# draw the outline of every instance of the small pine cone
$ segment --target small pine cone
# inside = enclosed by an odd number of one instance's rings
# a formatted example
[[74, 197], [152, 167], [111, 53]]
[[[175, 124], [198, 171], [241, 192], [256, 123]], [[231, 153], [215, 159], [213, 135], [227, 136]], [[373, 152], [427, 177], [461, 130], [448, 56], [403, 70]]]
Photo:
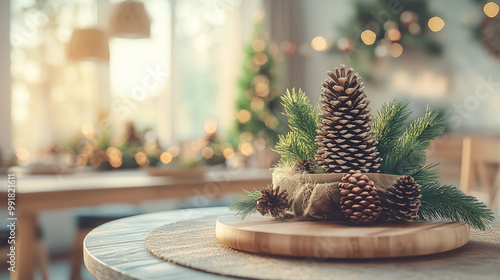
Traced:
[[310, 159], [303, 159], [298, 161], [294, 164], [293, 169], [296, 172], [305, 172], [310, 174], [314, 174], [314, 164], [315, 166], [314, 160]]
[[401, 176], [387, 191], [387, 196], [383, 206], [384, 210], [390, 218], [408, 221], [412, 221], [417, 215], [420, 205], [420, 200], [421, 196], [420, 191], [420, 187], [411, 176]]
[[288, 207], [288, 194], [286, 190], [281, 192], [279, 190], [279, 186], [275, 189], [265, 189], [261, 191], [261, 197], [257, 200], [256, 209], [264, 216], [269, 215], [274, 218], [281, 218], [285, 217], [285, 212]]
[[367, 176], [358, 171], [351, 170], [341, 178], [342, 182], [339, 184], [341, 197], [340, 201], [341, 211], [351, 222], [362, 225], [372, 223], [378, 219], [382, 210], [380, 197], [374, 184]]

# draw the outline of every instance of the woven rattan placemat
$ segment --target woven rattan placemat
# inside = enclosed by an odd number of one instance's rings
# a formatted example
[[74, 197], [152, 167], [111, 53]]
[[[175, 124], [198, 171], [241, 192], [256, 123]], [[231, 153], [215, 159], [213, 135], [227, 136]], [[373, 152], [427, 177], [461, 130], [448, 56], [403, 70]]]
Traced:
[[231, 249], [219, 243], [215, 235], [216, 216], [184, 221], [159, 227], [151, 231], [145, 240], [148, 250], [157, 257], [176, 264], [211, 273], [236, 277], [255, 279], [406, 279], [500, 279], [500, 229], [496, 227], [486, 231], [471, 230], [471, 241], [463, 247], [453, 251], [428, 256], [375, 260], [332, 260], [279, 257], [246, 253]]

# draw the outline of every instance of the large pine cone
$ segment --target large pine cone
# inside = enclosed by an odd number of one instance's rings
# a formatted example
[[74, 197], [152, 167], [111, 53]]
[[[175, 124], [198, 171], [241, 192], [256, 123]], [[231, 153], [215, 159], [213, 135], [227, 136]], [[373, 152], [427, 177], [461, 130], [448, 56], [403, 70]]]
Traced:
[[261, 192], [261, 197], [257, 200], [256, 209], [264, 216], [269, 215], [274, 218], [281, 218], [285, 217], [285, 212], [288, 207], [288, 194], [286, 190], [279, 192], [279, 186], [275, 189], [263, 189]]
[[411, 176], [401, 176], [387, 191], [386, 198], [383, 207], [385, 211], [390, 218], [408, 221], [412, 221], [417, 216], [420, 205], [420, 200], [421, 196], [420, 191], [420, 187]]
[[321, 105], [323, 121], [319, 125], [318, 135], [315, 141], [319, 147], [315, 158], [317, 163], [328, 173], [343, 173], [353, 169], [365, 172], [378, 172], [382, 160], [376, 147], [377, 142], [373, 135], [371, 123], [372, 117], [368, 106], [369, 102], [364, 92], [364, 84], [358, 74], [351, 68], [346, 72], [345, 65], [340, 65], [340, 69], [336, 67], [334, 73], [329, 71], [327, 74], [332, 77], [323, 83]]
[[382, 210], [380, 198], [378, 194], [377, 189], [372, 181], [367, 176], [362, 174], [360, 170], [356, 171], [352, 170], [342, 177], [342, 181], [339, 185], [341, 197], [340, 202], [342, 214], [352, 222], [358, 224], [368, 224], [372, 223], [378, 219]]

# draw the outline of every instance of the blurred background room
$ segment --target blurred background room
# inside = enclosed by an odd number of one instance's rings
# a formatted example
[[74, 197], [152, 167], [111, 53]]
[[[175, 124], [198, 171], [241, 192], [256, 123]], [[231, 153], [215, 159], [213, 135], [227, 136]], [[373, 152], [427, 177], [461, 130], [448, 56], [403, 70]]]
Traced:
[[[373, 115], [384, 102], [397, 98], [410, 100], [415, 117], [421, 115], [428, 105], [442, 110], [449, 124], [445, 135], [434, 142], [428, 150], [429, 163], [440, 162], [442, 181], [459, 187], [483, 201], [499, 216], [498, 189], [500, 185], [500, 48], [499, 0], [412, 1], [370, 0], [347, 1], [331, 0], [0, 0], [0, 147], [2, 180], [7, 181], [7, 174], [17, 174], [20, 226], [37, 232], [29, 248], [20, 249], [36, 256], [24, 264], [33, 267], [36, 280], [48, 275], [49, 279], [93, 279], [81, 262], [81, 241], [91, 228], [109, 220], [136, 214], [176, 209], [227, 205], [236, 193], [271, 182], [270, 168], [280, 159], [273, 149], [279, 135], [288, 132], [279, 97], [288, 88], [302, 88], [315, 105], [319, 100], [322, 82], [327, 78], [326, 72], [342, 64], [357, 70], [363, 78]], [[8, 269], [2, 269], [0, 279], [9, 279]], [[6, 205], [1, 215], [8, 217]]]

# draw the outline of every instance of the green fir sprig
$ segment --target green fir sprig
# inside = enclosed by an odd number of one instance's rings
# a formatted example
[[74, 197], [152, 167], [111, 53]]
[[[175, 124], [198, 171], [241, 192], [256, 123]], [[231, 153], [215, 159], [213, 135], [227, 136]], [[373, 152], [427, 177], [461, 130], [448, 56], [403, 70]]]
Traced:
[[373, 128], [375, 132], [376, 139], [378, 140], [378, 150], [382, 155], [386, 155], [394, 146], [396, 141], [404, 132], [406, 128], [406, 123], [411, 113], [408, 100], [402, 101], [395, 99], [388, 104], [384, 103], [373, 119]]
[[304, 92], [300, 89], [297, 92], [294, 87], [291, 91], [287, 89], [285, 93], [281, 96], [282, 104], [285, 110], [284, 115], [287, 117], [289, 125], [291, 131], [284, 136], [280, 135], [275, 150], [277, 152], [281, 155], [281, 161], [285, 163], [295, 162], [302, 159], [314, 159], [317, 150], [317, 146], [315, 142], [315, 138], [317, 134], [317, 126], [321, 121], [321, 119], [317, 112], [311, 104], [309, 99]]
[[383, 105], [373, 120], [373, 126], [378, 144], [378, 148], [383, 160], [380, 171], [387, 174], [409, 175], [422, 184], [422, 179], [427, 183], [438, 179], [437, 164], [432, 164], [426, 165], [426, 151], [430, 144], [430, 141], [442, 135], [446, 128], [445, 120], [438, 110], [432, 109], [428, 107], [423, 115], [412, 122], [408, 128], [404, 126], [411, 113], [408, 101], [400, 101], [395, 98], [392, 102]]
[[421, 219], [444, 219], [467, 222], [474, 228], [484, 230], [494, 219], [492, 212], [482, 203], [473, 197], [466, 195], [454, 186], [442, 185], [438, 182], [439, 178], [438, 163], [426, 164], [426, 151], [432, 140], [442, 135], [446, 128], [445, 120], [439, 111], [428, 107], [423, 115], [412, 122], [407, 129], [405, 125], [411, 113], [408, 101], [400, 101], [395, 98], [392, 102], [383, 105], [373, 120], [373, 127], [378, 143], [378, 148], [383, 160], [380, 171], [387, 174], [406, 175], [412, 176], [421, 187], [421, 206], [418, 214]]
[[441, 185], [438, 181], [430, 184], [421, 185], [421, 195], [422, 193], [421, 204], [418, 214], [419, 218], [424, 219], [443, 219], [455, 221], [462, 221], [466, 222], [472, 227], [481, 230], [485, 230], [494, 220], [494, 216], [491, 210], [487, 208], [484, 204], [478, 201], [475, 197], [466, 195], [453, 185]]
[[251, 191], [244, 190], [245, 194], [237, 196], [233, 198], [232, 202], [229, 206], [229, 210], [234, 212], [243, 219], [247, 216], [257, 211], [255, 207], [258, 199], [261, 197], [261, 191], [257, 190]]

